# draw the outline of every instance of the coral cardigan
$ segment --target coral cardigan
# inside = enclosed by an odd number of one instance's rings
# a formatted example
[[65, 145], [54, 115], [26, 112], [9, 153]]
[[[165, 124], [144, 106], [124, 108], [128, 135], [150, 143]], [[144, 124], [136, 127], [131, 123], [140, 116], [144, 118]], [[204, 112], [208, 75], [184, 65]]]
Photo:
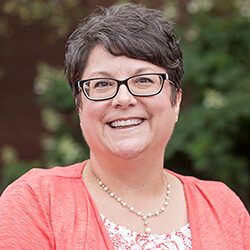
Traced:
[[[39, 169], [32, 170], [13, 183], [5, 190], [0, 199], [0, 249], [30, 249], [34, 250], [39, 249], [69, 249], [73, 250], [86, 249], [96, 249], [100, 250], [107, 249], [113, 249], [111, 241], [102, 220], [99, 215], [98, 211], [82, 179], [82, 172], [86, 162], [76, 164], [66, 167], [57, 167], [49, 170]], [[249, 214], [240, 200], [232, 191], [223, 184], [218, 182], [204, 181], [199, 180], [193, 177], [186, 177], [172, 173], [180, 179], [184, 186], [187, 204], [189, 221], [191, 226], [192, 240], [193, 250], [231, 250], [250, 249], [250, 223]]]

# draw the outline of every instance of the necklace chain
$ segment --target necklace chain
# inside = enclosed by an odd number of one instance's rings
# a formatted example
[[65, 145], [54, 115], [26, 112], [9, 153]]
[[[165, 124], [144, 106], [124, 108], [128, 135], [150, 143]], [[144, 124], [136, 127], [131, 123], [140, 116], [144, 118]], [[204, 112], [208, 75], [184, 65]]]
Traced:
[[121, 206], [129, 210], [129, 211], [142, 219], [144, 225], [144, 229], [146, 234], [150, 234], [151, 233], [151, 229], [148, 224], [148, 219], [159, 215], [165, 211], [168, 205], [170, 197], [171, 187], [169, 183], [166, 186], [166, 194], [163, 205], [158, 209], [152, 212], [146, 213], [144, 213], [141, 211], [136, 210], [134, 207], [129, 205], [125, 202], [107, 187], [101, 180], [97, 178], [98, 183], [101, 188], [112, 198], [116, 200]]

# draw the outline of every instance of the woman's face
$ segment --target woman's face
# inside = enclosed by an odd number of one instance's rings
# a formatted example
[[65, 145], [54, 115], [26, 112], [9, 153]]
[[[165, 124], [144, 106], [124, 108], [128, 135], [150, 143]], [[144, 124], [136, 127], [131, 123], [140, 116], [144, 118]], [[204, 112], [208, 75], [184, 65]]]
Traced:
[[[161, 92], [157, 95], [149, 97], [136, 97], [130, 94], [125, 85], [121, 85], [118, 93], [113, 99], [102, 101], [94, 101], [88, 100], [81, 92], [81, 104], [79, 110], [82, 131], [92, 153], [97, 154], [102, 153], [115, 155], [124, 158], [133, 158], [138, 156], [143, 153], [149, 153], [153, 154], [158, 152], [162, 153], [172, 133], [178, 114], [181, 97], [179, 93], [177, 96], [177, 104], [173, 107], [170, 102], [171, 85], [166, 81]], [[108, 77], [122, 80], [134, 75], [146, 73], [166, 73], [165, 69], [145, 61], [129, 58], [125, 56], [115, 56], [111, 54], [101, 46], [97, 45], [92, 51], [89, 56], [86, 66], [82, 75], [82, 79], [86, 79], [100, 77]]]

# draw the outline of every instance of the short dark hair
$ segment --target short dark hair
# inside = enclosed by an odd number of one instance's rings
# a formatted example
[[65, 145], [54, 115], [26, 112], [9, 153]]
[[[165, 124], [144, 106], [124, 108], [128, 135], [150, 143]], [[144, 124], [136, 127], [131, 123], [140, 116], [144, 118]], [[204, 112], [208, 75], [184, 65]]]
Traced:
[[165, 68], [169, 75], [170, 80], [176, 85], [172, 90], [171, 101], [174, 106], [176, 99], [176, 93], [181, 90], [181, 83], [184, 71], [183, 70], [182, 52], [180, 48], [179, 41], [173, 32], [171, 24], [166, 19], [163, 12], [155, 9], [150, 9], [141, 5], [133, 4], [124, 4], [122, 5], [115, 5], [108, 8], [98, 8], [89, 16], [82, 21], [71, 35], [66, 43], [65, 66], [65, 71], [66, 75], [75, 97], [79, 94], [78, 89], [75, 88], [75, 84], [81, 77], [89, 55], [91, 51], [97, 44], [101, 44], [107, 51], [116, 56], [123, 55], [131, 58], [143, 60]]

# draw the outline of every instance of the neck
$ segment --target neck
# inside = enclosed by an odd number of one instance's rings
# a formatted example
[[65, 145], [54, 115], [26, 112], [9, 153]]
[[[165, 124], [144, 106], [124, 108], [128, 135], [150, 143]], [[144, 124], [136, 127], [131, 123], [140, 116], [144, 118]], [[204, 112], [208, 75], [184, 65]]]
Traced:
[[125, 193], [131, 192], [137, 195], [153, 195], [157, 192], [161, 192], [164, 187], [163, 157], [164, 151], [160, 157], [155, 155], [148, 154], [148, 157], [142, 155], [132, 159], [126, 159], [114, 156], [113, 157], [103, 156], [99, 154], [94, 154], [92, 151], [90, 154], [90, 159], [86, 167], [89, 174], [101, 180], [114, 191], [118, 190]]

